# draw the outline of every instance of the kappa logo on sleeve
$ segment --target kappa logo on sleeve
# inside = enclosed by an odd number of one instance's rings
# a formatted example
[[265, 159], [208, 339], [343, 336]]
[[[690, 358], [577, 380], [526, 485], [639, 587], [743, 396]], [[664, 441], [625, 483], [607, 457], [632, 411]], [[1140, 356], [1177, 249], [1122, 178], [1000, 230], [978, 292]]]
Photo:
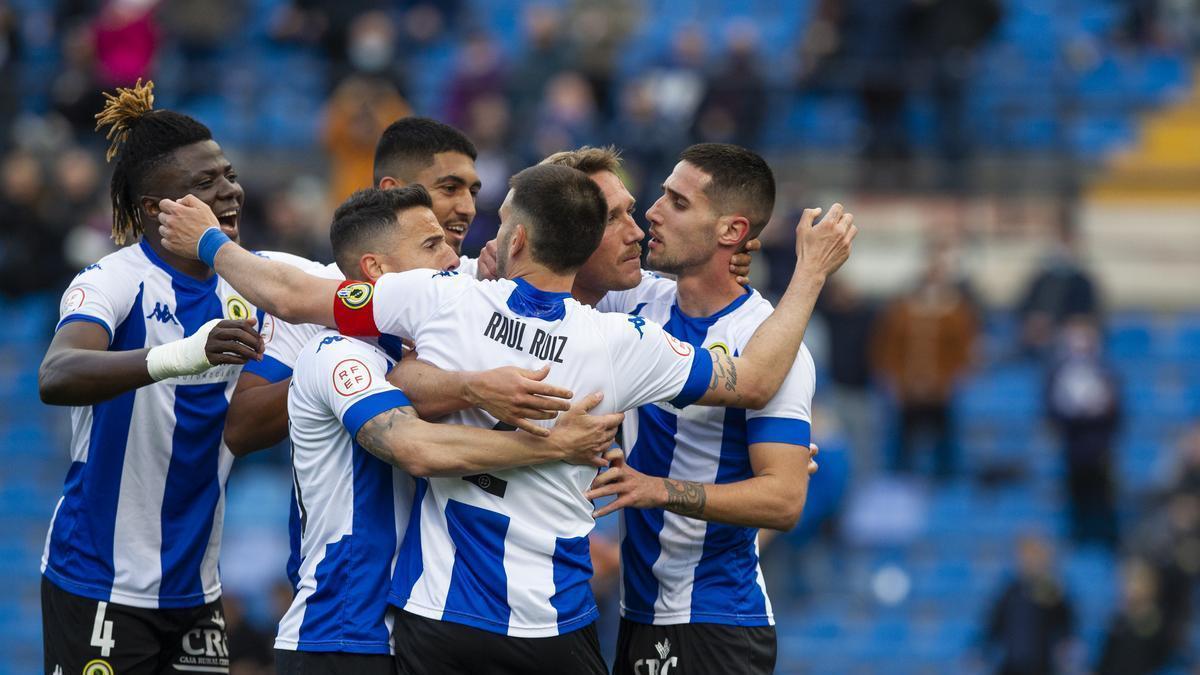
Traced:
[[639, 339], [644, 337], [643, 327], [647, 321], [643, 318], [635, 315], [628, 318], [629, 323], [639, 332]]
[[348, 397], [366, 390], [372, 384], [372, 376], [366, 365], [357, 359], [350, 358], [339, 362], [333, 370], [333, 382], [335, 389], [340, 395]]
[[360, 282], [347, 285], [337, 291], [337, 296], [346, 307], [353, 310], [360, 309], [368, 304], [373, 294], [373, 285], [366, 283]]

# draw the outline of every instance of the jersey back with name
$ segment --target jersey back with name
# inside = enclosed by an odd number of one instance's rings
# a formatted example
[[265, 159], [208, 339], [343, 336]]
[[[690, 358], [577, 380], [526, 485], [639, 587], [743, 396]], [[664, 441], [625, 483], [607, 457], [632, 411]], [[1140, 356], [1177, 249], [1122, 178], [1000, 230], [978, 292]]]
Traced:
[[408, 399], [384, 378], [395, 362], [376, 346], [323, 329], [303, 346], [298, 355], [288, 397], [292, 459], [301, 537], [299, 581], [293, 602], [280, 623], [275, 647], [288, 650], [382, 654], [390, 653], [391, 623], [387, 614], [387, 598], [395, 557], [413, 498], [413, 478], [370, 454], [353, 439], [365, 421], [388, 409], [410, 405]]
[[[587, 537], [593, 527], [592, 504], [582, 495], [596, 474], [595, 468], [555, 462], [464, 477], [441, 477], [417, 481], [417, 496], [396, 567], [390, 600], [395, 605], [415, 614], [518, 637], [545, 637], [573, 631], [594, 621], [596, 609], [589, 585], [591, 563]], [[649, 401], [674, 398], [685, 405], [706, 391], [712, 360], [696, 358], [693, 348], [670, 339], [658, 326], [615, 314], [604, 315], [569, 298], [567, 293], [545, 293], [522, 281], [481, 282], [455, 274], [419, 270], [381, 278], [370, 291], [342, 294], [354, 315], [339, 315], [339, 329], [362, 334], [375, 331], [414, 340], [419, 357], [447, 370], [481, 370], [511, 365], [530, 369], [551, 365], [547, 382], [570, 389], [579, 397], [600, 390], [606, 398], [594, 412], [602, 413], [632, 408]], [[493, 429], [497, 420], [474, 408], [451, 416], [447, 421]]]
[[[90, 598], [144, 608], [197, 607], [220, 596], [217, 566], [224, 508], [224, 485], [233, 459], [222, 439], [225, 412], [240, 366], [219, 366], [199, 375], [168, 379], [121, 394], [103, 403], [72, 408], [71, 466], [49, 530], [41, 568], [50, 581], [68, 592]], [[86, 321], [103, 327], [110, 339], [109, 351], [135, 350], [168, 343], [190, 335], [213, 318], [245, 319], [256, 315], [255, 309], [217, 276], [202, 282], [172, 269], [143, 242], [120, 250], [85, 268], [72, 282], [62, 297], [59, 326]]]
[[[755, 529], [693, 519], [659, 509], [625, 509], [621, 511], [621, 559], [622, 615], [632, 621], [654, 624], [709, 623], [748, 626], [770, 625], [774, 622], [759, 563]], [[780, 390], [763, 411], [693, 406], [682, 410], [667, 404], [649, 404], [626, 416], [622, 438], [630, 465], [646, 474], [704, 483], [731, 483], [753, 477], [748, 446], [764, 441], [808, 446], [810, 433], [810, 410], [816, 376], [811, 356], [803, 346]], [[683, 314], [676, 304], [676, 283], [646, 273], [635, 290], [608, 295], [599, 308], [633, 313], [663, 324], [672, 335], [698, 349], [720, 350], [735, 356], [743, 350], [760, 324], [772, 313], [772, 304], [752, 289], [715, 315], [697, 319]]]

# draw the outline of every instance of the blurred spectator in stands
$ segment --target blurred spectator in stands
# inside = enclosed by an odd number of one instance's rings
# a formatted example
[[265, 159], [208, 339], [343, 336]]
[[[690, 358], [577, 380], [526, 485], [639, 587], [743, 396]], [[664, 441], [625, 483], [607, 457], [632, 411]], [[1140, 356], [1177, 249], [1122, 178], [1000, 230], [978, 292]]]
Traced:
[[47, 222], [46, 237], [58, 240], [63, 245], [64, 270], [77, 270], [97, 260], [111, 250], [111, 206], [106, 184], [102, 184], [101, 168], [96, 156], [78, 147], [65, 149], [55, 160], [51, 175], [54, 187], [53, 199], [47, 200], [44, 211]]
[[916, 77], [931, 87], [936, 114], [937, 152], [942, 163], [942, 186], [958, 190], [963, 189], [964, 165], [970, 150], [965, 106], [967, 86], [974, 72], [974, 56], [994, 32], [1002, 17], [1002, 8], [998, 0], [920, 0], [913, 3], [911, 43], [914, 49], [917, 69]]
[[41, 167], [35, 157], [18, 149], [0, 160], [0, 229], [0, 287], [6, 295], [19, 296], [32, 292], [59, 291], [67, 274], [63, 258], [61, 235], [51, 230], [44, 216], [45, 182]]
[[374, 185], [373, 162], [375, 148], [382, 131], [396, 119], [411, 114], [411, 109], [390, 81], [362, 75], [351, 75], [336, 87], [326, 107], [322, 142], [329, 156], [331, 182], [329, 198], [334, 205], [340, 203], [356, 190]]
[[108, 89], [118, 86], [132, 86], [138, 78], [148, 78], [152, 76], [158, 51], [162, 42], [162, 33], [153, 15], [159, 0], [107, 0], [92, 24], [94, 47], [101, 85]]
[[706, 76], [706, 51], [707, 41], [699, 24], [689, 23], [679, 28], [672, 37], [670, 51], [659, 64], [651, 68], [646, 75], [648, 91], [653, 98], [655, 108], [668, 124], [686, 130], [692, 129], [701, 103], [704, 99], [707, 85]]
[[524, 38], [521, 43], [522, 52], [518, 58], [509, 80], [509, 95], [513, 108], [513, 120], [520, 127], [517, 131], [518, 137], [527, 137], [531, 131], [546, 84], [557, 74], [569, 67], [569, 56], [568, 46], [563, 36], [562, 16], [558, 8], [535, 5], [523, 9]]
[[463, 0], [401, 0], [397, 4], [405, 9], [402, 22], [405, 30], [405, 43], [411, 48], [424, 48], [458, 27], [463, 7]]
[[1048, 675], [1062, 671], [1075, 631], [1076, 613], [1055, 567], [1053, 550], [1049, 542], [1039, 536], [1025, 535], [1017, 543], [1017, 568], [1015, 576], [1003, 587], [988, 611], [983, 639], [991, 661], [995, 662], [997, 675]]
[[528, 164], [535, 163], [545, 156], [564, 149], [577, 148], [590, 142], [597, 134], [597, 111], [592, 89], [585, 78], [576, 71], [566, 71], [554, 77], [547, 85], [543, 102], [538, 114], [532, 144], [532, 156], [528, 157]]
[[481, 182], [481, 188], [476, 197], [476, 214], [464, 244], [464, 250], [473, 253], [495, 236], [499, 226], [498, 210], [509, 189], [508, 179], [521, 168], [508, 147], [513, 115], [506, 98], [501, 95], [475, 99], [469, 112], [469, 122], [464, 131], [474, 144], [478, 154], [474, 165]]
[[230, 675], [269, 675], [274, 672], [273, 634], [259, 629], [246, 619], [242, 599], [235, 594], [225, 592], [222, 598], [230, 666]]
[[11, 141], [10, 134], [12, 123], [20, 109], [19, 105], [21, 100], [18, 94], [20, 83], [20, 62], [22, 55], [22, 45], [19, 19], [14, 9], [9, 6], [7, 0], [0, 0], [0, 153], [6, 151]]
[[1061, 443], [1066, 466], [1065, 487], [1070, 500], [1069, 517], [1071, 538], [1078, 542], [1097, 542], [1110, 546], [1116, 546], [1118, 536], [1113, 465], [1116, 436], [1123, 414], [1119, 385], [1114, 371], [1103, 355], [1099, 331], [1088, 318], [1076, 318], [1067, 323], [1061, 333], [1059, 353], [1048, 373], [1045, 390], [1045, 413]]
[[1168, 663], [1171, 657], [1170, 634], [1160, 602], [1159, 578], [1151, 564], [1141, 558], [1131, 558], [1123, 565], [1120, 606], [1110, 623], [1096, 669], [1096, 675], [1148, 675], [1156, 672]]
[[816, 310], [826, 326], [829, 361], [826, 365], [832, 384], [832, 410], [836, 412], [843, 433], [848, 438], [854, 461], [854, 479], [859, 480], [870, 478], [881, 466], [881, 444], [876, 413], [877, 406], [871, 383], [871, 333], [878, 311], [850, 282], [834, 277], [828, 282], [819, 297]]
[[255, 200], [248, 202], [247, 223], [260, 223], [260, 226], [246, 226], [243, 238], [247, 246], [256, 249], [279, 250], [303, 256], [313, 260], [330, 260], [328, 233], [328, 224], [334, 205], [327, 204], [320, 196], [319, 183], [311, 176], [298, 176], [289, 184], [266, 192], [266, 200]]
[[951, 277], [950, 263], [943, 256], [933, 256], [916, 289], [887, 305], [876, 324], [872, 345], [872, 360], [877, 373], [893, 394], [899, 409], [899, 435], [895, 466], [900, 471], [911, 471], [913, 444], [924, 436], [931, 436], [934, 444], [934, 475], [939, 478], [948, 478], [955, 470], [957, 438], [951, 403], [956, 387], [970, 366], [977, 330], [977, 319], [970, 302]]
[[397, 53], [398, 31], [391, 14], [381, 10], [364, 12], [350, 21], [347, 31], [345, 60], [340, 65], [341, 71], [334, 73], [335, 79], [339, 80], [350, 74], [366, 75], [388, 83], [402, 96], [406, 90], [406, 72], [404, 59]]
[[661, 193], [661, 181], [671, 170], [679, 153], [687, 144], [687, 128], [673, 124], [660, 113], [656, 105], [652, 81], [644, 78], [627, 81], [622, 90], [621, 112], [607, 135], [622, 148], [622, 166], [627, 175], [626, 183], [634, 196], [650, 202]]
[[491, 96], [503, 95], [505, 91], [505, 81], [499, 48], [489, 34], [480, 31], [473, 33], [465, 39], [458, 54], [458, 60], [455, 70], [448, 83], [445, 101], [445, 122], [457, 128], [465, 128], [472, 103], [478, 99]]
[[242, 31], [246, 14], [246, 0], [189, 0], [185, 2], [164, 2], [158, 14], [165, 32], [178, 47], [178, 55], [182, 62], [183, 76], [178, 83], [178, 95], [186, 101], [199, 96], [220, 93], [216, 88], [222, 84], [222, 63], [220, 58], [224, 47], [230, 46], [230, 39]]
[[815, 10], [816, 21], [813, 25], [811, 48], [805, 47], [801, 57], [802, 87], [821, 93], [851, 93], [861, 102], [866, 128], [860, 155], [867, 161], [863, 168], [862, 180], [869, 186], [889, 186], [902, 178], [901, 169], [911, 155], [911, 145], [904, 115], [908, 94], [911, 87], [911, 37], [913, 0], [822, 0]]
[[1169, 488], [1171, 492], [1187, 494], [1200, 498], [1200, 422], [1194, 422], [1185, 430], [1180, 439], [1179, 448], [1172, 471]]
[[62, 39], [62, 59], [60, 69], [54, 77], [50, 90], [52, 108], [69, 123], [77, 139], [86, 143], [94, 143], [98, 148], [104, 140], [103, 136], [95, 133], [95, 114], [104, 106], [103, 87], [97, 79], [98, 68], [93, 49], [93, 33], [87, 26], [75, 26], [67, 30]]
[[567, 22], [573, 47], [574, 68], [582, 74], [591, 88], [592, 98], [603, 121], [608, 122], [615, 117], [617, 105], [614, 81], [619, 53], [629, 39], [638, 33], [638, 24], [641, 19], [641, 0], [572, 0], [569, 6]]
[[757, 55], [759, 32], [753, 23], [745, 20], [734, 22], [727, 30], [727, 51], [720, 63], [707, 79], [705, 96], [700, 105], [693, 134], [698, 142], [724, 142], [752, 148], [757, 148], [768, 109], [766, 84]]
[[1039, 264], [1022, 295], [1017, 310], [1021, 333], [1021, 347], [1028, 355], [1045, 355], [1053, 344], [1059, 327], [1070, 318], [1077, 316], [1090, 317], [1099, 323], [1101, 311], [1099, 295], [1090, 274], [1085, 267], [1079, 256], [1074, 204], [1065, 203], [1060, 206], [1059, 222], [1055, 230], [1055, 239], [1047, 255]]

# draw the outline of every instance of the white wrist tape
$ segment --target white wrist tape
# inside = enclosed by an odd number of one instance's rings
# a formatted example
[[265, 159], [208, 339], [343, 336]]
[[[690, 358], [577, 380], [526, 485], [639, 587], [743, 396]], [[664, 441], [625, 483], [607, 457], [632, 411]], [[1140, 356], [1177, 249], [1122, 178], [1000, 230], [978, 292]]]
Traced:
[[202, 326], [191, 336], [151, 348], [146, 357], [148, 371], [153, 380], [158, 381], [169, 378], [203, 373], [214, 365], [209, 362], [205, 349], [209, 334], [221, 319], [213, 319]]

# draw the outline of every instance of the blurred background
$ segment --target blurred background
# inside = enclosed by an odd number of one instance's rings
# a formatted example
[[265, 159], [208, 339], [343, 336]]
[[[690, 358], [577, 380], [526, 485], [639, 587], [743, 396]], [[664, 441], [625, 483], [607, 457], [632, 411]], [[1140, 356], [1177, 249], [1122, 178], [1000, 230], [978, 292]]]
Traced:
[[[1200, 629], [1193, 620], [1200, 563], [1200, 94], [1196, 79], [1200, 0], [421, 0], [0, 0], [0, 502], [0, 673], [37, 673], [41, 663], [37, 562], [68, 462], [67, 412], [38, 402], [36, 369], [52, 332], [59, 295], [74, 272], [112, 250], [104, 142], [92, 129], [103, 91], [148, 75], [156, 81], [157, 105], [190, 113], [209, 125], [247, 186], [242, 238], [251, 246], [328, 259], [327, 224], [333, 205], [370, 181], [374, 141], [389, 121], [409, 113], [433, 116], [463, 129], [478, 147], [483, 189], [466, 249], [472, 253], [493, 235], [508, 176], [552, 151], [614, 142], [624, 149], [626, 181], [645, 210], [683, 147], [697, 141], [730, 141], [760, 150], [775, 167], [781, 196], [751, 281], [768, 296], [780, 292], [791, 269], [792, 229], [801, 208], [844, 201], [862, 229], [852, 262], [827, 286], [807, 338], [819, 367], [814, 436], [823, 449], [801, 526], [764, 542], [764, 565], [778, 624], [780, 673], [1200, 673]], [[235, 673], [269, 673], [274, 622], [291, 599], [284, 575], [289, 477], [286, 452], [277, 448], [237, 462], [230, 480], [222, 570]], [[595, 543], [606, 640], [615, 620], [615, 518], [601, 523]]]

